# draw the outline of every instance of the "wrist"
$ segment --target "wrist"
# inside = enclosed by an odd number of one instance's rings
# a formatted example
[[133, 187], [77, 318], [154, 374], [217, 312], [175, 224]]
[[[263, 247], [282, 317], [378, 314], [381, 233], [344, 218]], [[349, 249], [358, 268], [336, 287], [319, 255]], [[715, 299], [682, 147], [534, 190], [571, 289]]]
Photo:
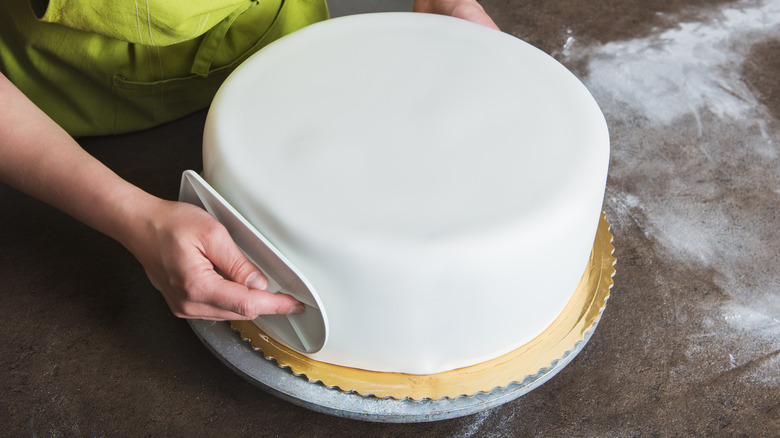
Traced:
[[167, 201], [154, 196], [128, 183], [128, 187], [124, 187], [114, 196], [114, 202], [105, 225], [105, 229], [100, 230], [123, 245], [132, 253], [137, 256], [139, 251], [149, 237], [154, 234], [156, 213], [160, 210]]

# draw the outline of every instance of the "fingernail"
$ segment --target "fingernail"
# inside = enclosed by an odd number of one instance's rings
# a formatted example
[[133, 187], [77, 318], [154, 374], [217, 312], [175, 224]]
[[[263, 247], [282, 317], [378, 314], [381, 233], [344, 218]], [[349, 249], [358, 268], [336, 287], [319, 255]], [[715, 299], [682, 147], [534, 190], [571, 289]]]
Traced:
[[293, 306], [290, 311], [289, 314], [298, 314], [303, 313], [305, 309], [304, 305], [300, 304]]
[[268, 286], [267, 282], [263, 276], [256, 272], [252, 272], [248, 277], [246, 281], [246, 285], [248, 288], [260, 290], [265, 290]]

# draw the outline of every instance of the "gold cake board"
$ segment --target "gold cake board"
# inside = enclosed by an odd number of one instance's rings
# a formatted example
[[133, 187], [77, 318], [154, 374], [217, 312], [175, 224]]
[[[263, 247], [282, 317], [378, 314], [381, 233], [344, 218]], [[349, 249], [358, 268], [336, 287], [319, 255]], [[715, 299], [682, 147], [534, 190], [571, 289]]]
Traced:
[[602, 213], [593, 247], [587, 267], [572, 297], [560, 315], [545, 331], [530, 342], [503, 356], [472, 366], [430, 375], [416, 375], [371, 371], [340, 366], [313, 360], [273, 340], [250, 321], [231, 321], [232, 328], [240, 332], [242, 338], [247, 341], [267, 359], [275, 361], [279, 367], [287, 368], [295, 375], [313, 382], [319, 382], [327, 388], [336, 388], [344, 392], [386, 399], [435, 400], [474, 396], [481, 393], [487, 393], [529, 380], [530, 376], [538, 376], [552, 369], [566, 357], [577, 353], [596, 325], [605, 307], [613, 282], [615, 260], [610, 226]]

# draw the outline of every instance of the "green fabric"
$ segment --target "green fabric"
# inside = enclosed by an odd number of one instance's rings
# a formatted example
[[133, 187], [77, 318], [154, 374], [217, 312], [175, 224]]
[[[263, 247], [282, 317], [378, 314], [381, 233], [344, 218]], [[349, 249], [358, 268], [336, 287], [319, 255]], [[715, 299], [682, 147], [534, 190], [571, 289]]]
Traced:
[[71, 28], [95, 33], [124, 41], [155, 46], [165, 46], [182, 42], [199, 36], [238, 9], [246, 9], [250, 4], [250, 0], [190, 0], [186, 2], [171, 0], [137, 0], [133, 1], [109, 0], [50, 0], [44, 14], [38, 14], [44, 22], [57, 23]]
[[0, 70], [43, 110], [74, 136], [113, 134], [143, 129], [178, 118], [207, 106], [218, 88], [233, 68], [248, 56], [274, 40], [307, 25], [327, 18], [326, 0], [160, 0], [51, 0], [4, 0], [0, 10]]

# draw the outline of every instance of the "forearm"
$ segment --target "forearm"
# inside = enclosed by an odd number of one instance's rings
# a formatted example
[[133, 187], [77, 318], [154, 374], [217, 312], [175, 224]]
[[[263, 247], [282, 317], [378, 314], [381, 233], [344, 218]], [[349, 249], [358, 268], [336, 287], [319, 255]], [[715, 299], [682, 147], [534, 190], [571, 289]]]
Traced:
[[125, 181], [82, 149], [69, 135], [30, 101], [4, 76], [0, 74], [0, 132], [0, 180], [69, 214], [90, 226], [124, 243], [129, 240], [128, 230], [141, 226], [142, 216], [140, 212], [153, 206], [159, 200]]

